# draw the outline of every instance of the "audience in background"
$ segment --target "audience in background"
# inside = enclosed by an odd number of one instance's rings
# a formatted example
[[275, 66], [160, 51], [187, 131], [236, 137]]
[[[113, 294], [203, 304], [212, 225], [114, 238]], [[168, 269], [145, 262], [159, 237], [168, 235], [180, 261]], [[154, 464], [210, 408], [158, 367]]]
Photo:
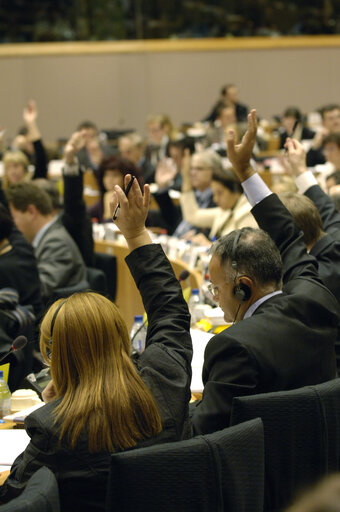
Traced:
[[161, 114], [149, 115], [147, 119], [148, 142], [145, 149], [145, 158], [150, 162], [152, 166], [156, 168], [159, 161], [168, 156], [168, 145], [173, 136], [173, 126], [168, 116]]
[[282, 124], [282, 128], [280, 130], [280, 148], [284, 148], [287, 137], [293, 137], [298, 140], [306, 140], [313, 139], [315, 135], [315, 132], [306, 127], [304, 123], [303, 117], [301, 112], [298, 108], [294, 107], [288, 107], [284, 112], [281, 120]]
[[325, 163], [325, 157], [322, 150], [323, 144], [325, 137], [331, 134], [340, 132], [340, 106], [336, 104], [331, 104], [325, 106], [320, 109], [320, 113], [322, 117], [322, 126], [320, 130], [315, 135], [311, 149], [307, 152], [307, 166], [312, 167], [316, 165]]
[[145, 183], [153, 183], [155, 179], [155, 168], [148, 159], [144, 156], [144, 142], [142, 137], [137, 133], [129, 133], [119, 138], [118, 143], [118, 148], [121, 156], [125, 159], [130, 161], [134, 164], [140, 169], [144, 182]]
[[103, 143], [99, 139], [99, 135], [97, 127], [92, 121], [84, 121], [77, 126], [77, 131], [82, 133], [84, 140], [84, 144], [77, 154], [77, 156], [79, 163], [85, 170], [90, 169], [96, 172], [104, 157], [108, 157], [113, 154], [113, 148], [108, 144]]
[[251, 208], [248, 201], [244, 195], [243, 190], [239, 181], [232, 170], [225, 170], [219, 165], [215, 165], [212, 172], [211, 188], [212, 190], [214, 203], [219, 207], [215, 208], [199, 208], [192, 187], [189, 171], [189, 166], [183, 168], [182, 174], [183, 178], [182, 191], [180, 202], [184, 219], [199, 228], [204, 229], [210, 228], [209, 239], [202, 233], [196, 234], [191, 238], [192, 242], [201, 245], [211, 245], [211, 240], [219, 238], [229, 233], [235, 229], [239, 229], [243, 227], [257, 227], [257, 223], [251, 213]]
[[233, 84], [229, 84], [222, 87], [219, 100], [216, 103], [207, 117], [204, 119], [205, 121], [214, 122], [217, 118], [221, 108], [231, 106], [235, 108], [236, 119], [238, 123], [245, 122], [247, 121], [247, 115], [249, 110], [247, 106], [239, 102], [238, 93], [237, 87]]

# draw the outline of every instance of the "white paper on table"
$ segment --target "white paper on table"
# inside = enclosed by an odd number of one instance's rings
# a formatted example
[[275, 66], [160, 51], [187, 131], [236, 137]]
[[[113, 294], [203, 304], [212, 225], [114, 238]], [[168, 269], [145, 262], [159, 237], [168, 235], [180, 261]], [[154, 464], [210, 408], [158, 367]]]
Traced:
[[203, 363], [204, 359], [204, 352], [207, 344], [213, 335], [213, 334], [204, 332], [196, 329], [192, 329], [190, 330], [193, 346], [192, 373], [191, 391], [194, 393], [203, 391], [202, 372]]
[[[24, 451], [28, 444], [30, 440], [29, 436], [24, 429], [0, 429], [0, 465], [11, 466], [15, 459], [19, 455]], [[9, 469], [8, 467], [4, 469]]]

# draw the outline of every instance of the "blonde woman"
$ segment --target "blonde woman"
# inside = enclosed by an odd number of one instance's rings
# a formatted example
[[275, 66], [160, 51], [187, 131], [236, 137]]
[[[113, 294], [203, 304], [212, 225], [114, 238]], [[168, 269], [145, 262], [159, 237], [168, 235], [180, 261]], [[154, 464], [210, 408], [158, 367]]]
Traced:
[[[8, 500], [23, 489], [29, 477], [43, 464], [53, 470], [58, 480], [61, 498], [61, 511], [73, 511], [77, 510], [90, 511], [104, 510], [106, 482], [111, 452], [119, 451], [162, 442], [183, 439], [190, 435], [187, 404], [190, 398], [190, 385], [192, 346], [189, 332], [190, 318], [180, 287], [160, 246], [152, 243], [145, 226], [150, 196], [149, 186], [145, 185], [143, 197], [136, 179], [127, 198], [120, 187], [115, 187], [112, 212], [120, 202], [117, 225], [125, 237], [131, 252], [126, 261], [143, 298], [149, 324], [145, 351], [135, 363], [131, 358], [131, 344], [126, 324], [116, 307], [109, 300], [95, 293], [80, 293], [58, 301], [48, 310], [41, 325], [40, 347], [45, 360], [50, 364], [52, 380], [42, 394], [47, 404], [26, 418], [25, 428], [32, 441], [15, 462], [9, 477], [0, 491], [0, 499]], [[128, 174], [125, 178], [125, 187], [130, 179]]]

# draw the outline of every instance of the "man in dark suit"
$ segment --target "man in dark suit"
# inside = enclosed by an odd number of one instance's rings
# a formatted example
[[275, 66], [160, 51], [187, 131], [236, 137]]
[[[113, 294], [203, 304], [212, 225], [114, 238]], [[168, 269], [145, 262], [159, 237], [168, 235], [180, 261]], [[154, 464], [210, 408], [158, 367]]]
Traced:
[[264, 231], [247, 228], [235, 231], [214, 243], [209, 269], [213, 295], [224, 312], [225, 321], [234, 322], [231, 327], [211, 339], [206, 348], [203, 369], [204, 390], [202, 399], [193, 410], [192, 419], [194, 433], [208, 433], [228, 427], [233, 397], [275, 391], [292, 389], [329, 380], [335, 377], [336, 369], [334, 347], [339, 319], [339, 308], [336, 299], [322, 283], [318, 275], [316, 260], [308, 254], [300, 232], [288, 211], [274, 194], [265, 185], [249, 163], [256, 136], [256, 110], [248, 115], [248, 129], [240, 145], [235, 146], [234, 132], [230, 131], [227, 137], [227, 149], [229, 157], [253, 208], [252, 212], [258, 224]]
[[67, 288], [71, 291], [85, 290], [89, 287], [86, 278], [86, 268], [78, 248], [73, 240], [59, 220], [57, 216], [53, 214], [52, 202], [47, 193], [32, 183], [21, 183], [11, 187], [7, 191], [7, 197], [13, 218], [18, 228], [32, 245], [35, 253], [41, 285], [41, 294], [45, 301], [55, 294], [58, 294], [58, 290]]
[[[331, 199], [319, 186], [312, 172], [308, 171], [306, 164], [306, 157], [304, 149], [300, 142], [294, 139], [288, 139], [286, 144], [287, 150], [287, 157], [293, 172], [298, 190], [301, 195], [296, 194], [283, 197], [283, 202], [293, 216], [295, 221], [304, 234], [304, 240], [310, 253], [318, 262], [318, 272], [323, 282], [332, 292], [340, 304], [340, 215]], [[340, 333], [335, 345], [337, 360], [338, 374], [340, 370]]]

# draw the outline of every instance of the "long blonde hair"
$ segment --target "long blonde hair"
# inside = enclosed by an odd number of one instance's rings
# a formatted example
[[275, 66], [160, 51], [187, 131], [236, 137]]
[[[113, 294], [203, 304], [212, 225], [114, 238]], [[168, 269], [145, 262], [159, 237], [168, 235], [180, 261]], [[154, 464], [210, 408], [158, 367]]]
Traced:
[[82, 431], [87, 430], [90, 452], [131, 448], [140, 440], [157, 435], [162, 429], [161, 419], [150, 391], [140, 377], [130, 357], [130, 340], [126, 325], [116, 306], [106, 298], [96, 293], [88, 292], [74, 294], [64, 301], [59, 299], [50, 307], [41, 324], [40, 349], [46, 361], [50, 363], [52, 377], [57, 396], [61, 398], [61, 402], [56, 408], [56, 423], [60, 425], [60, 440], [65, 438], [73, 449]]

